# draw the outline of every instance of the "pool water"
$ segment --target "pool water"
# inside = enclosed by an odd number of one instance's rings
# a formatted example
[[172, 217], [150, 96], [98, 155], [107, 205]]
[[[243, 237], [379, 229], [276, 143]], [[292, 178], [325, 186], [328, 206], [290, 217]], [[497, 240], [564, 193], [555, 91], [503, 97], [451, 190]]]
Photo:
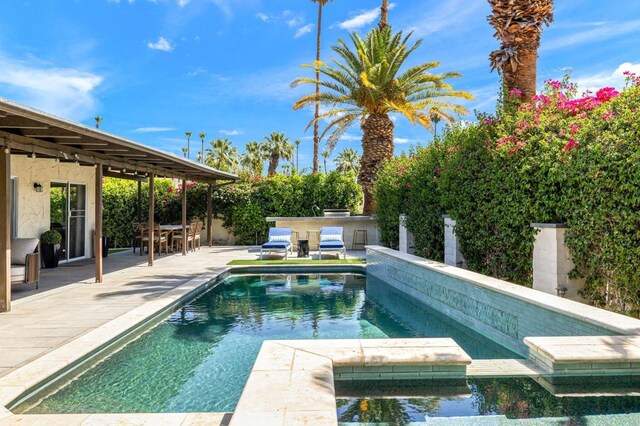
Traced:
[[23, 404], [15, 411], [33, 413], [167, 412], [218, 412], [233, 411], [263, 341], [279, 339], [325, 339], [350, 338], [453, 337], [472, 358], [514, 358], [514, 354], [485, 338], [449, 321], [433, 311], [415, 306], [381, 282], [369, 281], [362, 275], [350, 274], [294, 275], [249, 275], [231, 276], [175, 312], [154, 328], [43, 399]]
[[[436, 384], [426, 385], [422, 388], [410, 385], [403, 388], [396, 383], [382, 389], [377, 383], [375, 389], [365, 382], [348, 386], [347, 394], [379, 394], [382, 390], [388, 395], [404, 395], [396, 398], [364, 397], [346, 397], [337, 399], [338, 415], [339, 422], [348, 423], [352, 422], [397, 425], [403, 425], [415, 422], [422, 422], [432, 417], [487, 416], [503, 415], [509, 419], [552, 418], [565, 418], [553, 424], [567, 424], [576, 425], [587, 424], [584, 416], [636, 413], [640, 412], [640, 396], [609, 396], [555, 397], [532, 379], [478, 379], [468, 380], [466, 385], [455, 387], [440, 386]], [[614, 424], [601, 417], [598, 422], [593, 422], [588, 424]], [[634, 417], [623, 424], [636, 424], [638, 417]], [[336, 388], [337, 393], [343, 392], [338, 382]]]

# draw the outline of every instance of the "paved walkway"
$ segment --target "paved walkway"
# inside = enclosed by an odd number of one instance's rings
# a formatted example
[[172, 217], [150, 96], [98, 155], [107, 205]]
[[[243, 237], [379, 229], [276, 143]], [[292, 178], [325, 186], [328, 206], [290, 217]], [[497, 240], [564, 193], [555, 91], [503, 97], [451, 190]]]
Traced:
[[0, 314], [0, 377], [11, 371], [157, 297], [197, 276], [214, 271], [234, 259], [256, 259], [255, 251], [245, 247], [202, 247], [202, 249], [184, 256], [177, 254], [155, 258], [154, 267], [148, 267], [146, 256], [132, 255], [130, 251], [118, 253], [105, 259], [105, 271], [103, 284], [94, 283], [94, 263], [90, 260], [74, 263], [51, 270], [42, 270], [40, 289], [36, 291], [33, 286], [14, 286], [14, 299], [11, 312]]

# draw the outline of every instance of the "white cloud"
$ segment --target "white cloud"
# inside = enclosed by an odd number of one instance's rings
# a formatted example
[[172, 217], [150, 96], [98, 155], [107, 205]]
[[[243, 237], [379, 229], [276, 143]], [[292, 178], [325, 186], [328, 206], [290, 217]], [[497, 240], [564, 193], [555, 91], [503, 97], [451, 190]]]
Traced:
[[415, 139], [403, 138], [399, 137], [395, 137], [394, 139], [394, 143], [397, 144], [406, 144], [416, 142], [418, 141]]
[[136, 133], [154, 133], [171, 131], [175, 130], [175, 128], [165, 127], [139, 127], [141, 128], [137, 128], [133, 131]]
[[349, 141], [361, 141], [362, 137], [361, 135], [354, 135], [346, 133], [340, 137], [340, 140]]
[[314, 27], [314, 24], [308, 24], [304, 26], [303, 26], [298, 29], [294, 35], [294, 38], [298, 38], [304, 35], [305, 34], [310, 33]]
[[6, 87], [8, 92], [13, 94], [16, 101], [61, 117], [79, 121], [94, 116], [97, 111], [98, 103], [93, 92], [103, 81], [103, 76], [72, 68], [59, 68], [37, 60], [20, 61], [5, 57], [0, 52], [0, 86]]
[[601, 23], [594, 28], [585, 31], [577, 32], [573, 30], [568, 35], [555, 38], [552, 37], [553, 32], [549, 32], [549, 38], [542, 44], [541, 51], [549, 51], [558, 49], [562, 49], [581, 44], [592, 42], [602, 43], [605, 40], [631, 33], [637, 33], [640, 29], [640, 19], [630, 21], [617, 23], [609, 22]]
[[224, 130], [220, 130], [219, 132], [227, 136], [236, 136], [242, 134], [243, 134], [243, 132], [239, 130], [233, 129], [235, 130], [228, 130], [222, 129]]
[[193, 76], [197, 76], [205, 73], [207, 71], [202, 67], [198, 67], [189, 72], [188, 73], [187, 75], [193, 77]]
[[213, 2], [218, 8], [225, 16], [227, 18], [232, 18], [233, 16], [233, 11], [230, 5], [228, 0], [212, 0]]
[[[375, 8], [368, 10], [362, 11], [358, 14], [347, 20], [339, 23], [338, 26], [339, 28], [349, 30], [349, 31], [358, 29], [371, 24], [380, 16], [380, 8]], [[389, 3], [389, 9], [391, 10], [395, 7], [395, 3]]]
[[269, 22], [270, 19], [268, 15], [264, 13], [260, 12], [256, 14], [256, 17], [263, 21], [264, 22]]
[[177, 3], [179, 7], [184, 7], [189, 4], [191, 0], [178, 0]]
[[454, 31], [458, 33], [467, 30], [474, 30], [474, 27], [469, 23], [474, 21], [486, 6], [484, 2], [463, 0], [450, 0], [446, 2], [442, 2], [439, 6], [425, 10], [425, 13], [419, 14], [410, 17], [403, 25], [408, 30], [413, 32], [415, 36], [422, 37], [433, 34], [441, 34], [444, 30]]
[[174, 50], [174, 45], [169, 41], [163, 37], [159, 37], [158, 41], [154, 43], [150, 42], [147, 43], [147, 47], [151, 49], [164, 51], [166, 52], [170, 52]]
[[305, 20], [304, 16], [300, 15], [296, 16], [292, 18], [287, 20], [286, 23], [290, 28], [294, 28], [298, 27], [303, 24]]
[[613, 71], [608, 71], [580, 77], [576, 77], [575, 81], [581, 91], [588, 90], [595, 91], [603, 87], [615, 87], [619, 89], [625, 86], [626, 78], [623, 73], [627, 71], [640, 75], [640, 63], [634, 63], [627, 62], [620, 65]]

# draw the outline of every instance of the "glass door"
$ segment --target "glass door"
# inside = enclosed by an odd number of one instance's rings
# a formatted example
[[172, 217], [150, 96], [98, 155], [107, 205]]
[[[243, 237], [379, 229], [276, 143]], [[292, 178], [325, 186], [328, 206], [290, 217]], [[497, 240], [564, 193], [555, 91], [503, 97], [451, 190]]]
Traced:
[[86, 185], [67, 183], [52, 182], [50, 192], [50, 228], [60, 231], [62, 238], [60, 260], [65, 261], [85, 257], [86, 202]]

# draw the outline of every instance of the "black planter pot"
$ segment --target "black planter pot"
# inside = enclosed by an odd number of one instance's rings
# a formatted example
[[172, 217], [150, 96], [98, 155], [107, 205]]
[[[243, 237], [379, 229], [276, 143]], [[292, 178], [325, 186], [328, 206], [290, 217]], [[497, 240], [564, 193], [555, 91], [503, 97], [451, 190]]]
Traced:
[[46, 244], [42, 243], [41, 246], [41, 255], [45, 268], [57, 268], [59, 262], [60, 244]]

